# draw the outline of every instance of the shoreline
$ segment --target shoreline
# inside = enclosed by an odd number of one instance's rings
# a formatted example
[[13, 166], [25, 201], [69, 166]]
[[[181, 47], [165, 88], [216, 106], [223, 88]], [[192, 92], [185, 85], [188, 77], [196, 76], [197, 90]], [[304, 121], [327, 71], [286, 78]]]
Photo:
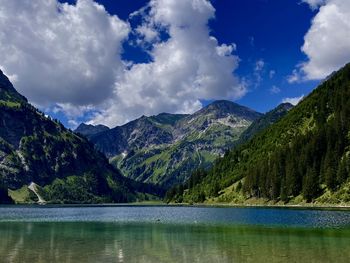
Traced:
[[341, 210], [350, 210], [350, 204], [341, 204], [337, 205], [333, 204], [284, 204], [251, 204], [223, 203], [192, 203], [194, 204], [186, 203], [175, 203], [153, 202], [134, 202], [132, 203], [112, 203], [90, 204], [59, 204], [49, 203], [45, 204], [31, 203], [9, 204], [0, 204], [0, 208], [9, 207], [19, 207], [28, 206], [44, 208], [65, 207], [147, 207], [145, 206], [154, 207], [193, 207], [232, 208], [276, 208], [307, 209], [318, 209]]

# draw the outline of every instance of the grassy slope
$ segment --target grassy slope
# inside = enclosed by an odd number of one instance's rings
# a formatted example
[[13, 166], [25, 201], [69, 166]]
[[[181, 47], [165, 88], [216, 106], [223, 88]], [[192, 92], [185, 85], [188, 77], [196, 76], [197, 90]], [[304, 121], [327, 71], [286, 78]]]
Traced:
[[127, 176], [136, 180], [150, 183], [159, 184], [168, 187], [171, 185], [185, 181], [192, 170], [199, 167], [209, 168], [214, 160], [220, 156], [226, 150], [232, 147], [234, 141], [238, 139], [240, 135], [251, 122], [244, 121], [245, 126], [236, 128], [229, 128], [222, 124], [214, 124], [203, 132], [198, 131], [194, 131], [190, 133], [184, 138], [171, 145], [161, 145], [152, 149], [142, 149], [138, 151], [132, 156], [128, 156], [126, 160], [120, 155], [113, 158], [111, 162], [123, 172]]

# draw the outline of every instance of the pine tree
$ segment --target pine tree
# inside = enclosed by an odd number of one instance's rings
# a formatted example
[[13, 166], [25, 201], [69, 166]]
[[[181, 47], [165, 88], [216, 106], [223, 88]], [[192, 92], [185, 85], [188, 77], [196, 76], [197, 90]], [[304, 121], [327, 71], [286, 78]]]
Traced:
[[303, 195], [307, 202], [311, 202], [317, 196], [319, 192], [319, 187], [317, 175], [315, 169], [316, 168], [308, 168], [308, 169], [303, 181]]
[[346, 162], [343, 158], [342, 162], [341, 160], [338, 166], [337, 174], [336, 179], [337, 177], [337, 182], [340, 184], [345, 183], [349, 176], [348, 170], [347, 172]]

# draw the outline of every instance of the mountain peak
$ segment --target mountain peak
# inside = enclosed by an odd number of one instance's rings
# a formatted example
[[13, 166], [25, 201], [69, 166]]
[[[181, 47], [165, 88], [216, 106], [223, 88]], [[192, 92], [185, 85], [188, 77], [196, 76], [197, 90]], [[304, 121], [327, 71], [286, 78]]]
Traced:
[[108, 130], [110, 128], [104, 125], [98, 124], [100, 125], [96, 125], [81, 123], [75, 130], [75, 132], [79, 133], [83, 135], [88, 136], [94, 135], [101, 132]]
[[282, 103], [277, 106], [276, 109], [281, 108], [289, 110], [290, 109], [294, 108], [294, 105], [288, 102], [284, 102], [286, 103]]
[[236, 103], [228, 100], [216, 100], [206, 106], [205, 108], [208, 107], [226, 107], [239, 106], [241, 106]]
[[252, 121], [260, 117], [261, 117], [262, 114], [255, 111], [249, 108], [228, 100], [216, 100], [208, 105], [197, 112], [196, 111], [195, 115], [199, 115], [214, 114], [218, 117], [225, 117], [229, 115], [235, 115], [239, 117], [242, 117], [251, 121]]

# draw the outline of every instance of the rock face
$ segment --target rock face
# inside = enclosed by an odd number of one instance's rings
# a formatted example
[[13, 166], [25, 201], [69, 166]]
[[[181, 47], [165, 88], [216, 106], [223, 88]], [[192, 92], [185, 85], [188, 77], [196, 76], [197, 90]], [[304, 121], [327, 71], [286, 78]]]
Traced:
[[118, 126], [112, 129], [90, 136], [91, 141], [95, 144], [97, 148], [110, 158], [123, 153], [146, 148], [151, 148], [158, 145], [167, 144], [171, 143], [174, 139], [172, 133], [173, 127], [177, 121], [187, 116], [188, 115], [162, 113], [156, 116], [148, 117], [143, 116], [122, 126]]
[[218, 156], [223, 155], [226, 150], [232, 147], [243, 131], [248, 128], [251, 123], [263, 115], [233, 102], [223, 101], [215, 101], [192, 115], [183, 115], [163, 113], [156, 116], [146, 117], [145, 116], [121, 126], [90, 136], [91, 142], [95, 144], [96, 148], [104, 153], [110, 158], [112, 163], [122, 171], [125, 176], [143, 182], [158, 184], [166, 188], [178, 183], [185, 181], [193, 170], [200, 167], [209, 167]]
[[[42, 186], [49, 185], [58, 179], [62, 180], [63, 190], [68, 177], [81, 177], [87, 182], [85, 188], [79, 192], [85, 191], [86, 196], [90, 196], [88, 201], [93, 202], [95, 196], [104, 198], [109, 201], [126, 201], [135, 197], [136, 190], [132, 185], [132, 181], [122, 176], [118, 170], [111, 166], [106, 158], [95, 150], [93, 145], [86, 139], [70, 131], [57, 121], [50, 119], [27, 102], [26, 98], [18, 93], [4, 74], [0, 71], [0, 183], [12, 189], [17, 189], [32, 182]], [[69, 197], [66, 201], [79, 202], [85, 201], [78, 195]], [[65, 193], [61, 193], [64, 199]]]

